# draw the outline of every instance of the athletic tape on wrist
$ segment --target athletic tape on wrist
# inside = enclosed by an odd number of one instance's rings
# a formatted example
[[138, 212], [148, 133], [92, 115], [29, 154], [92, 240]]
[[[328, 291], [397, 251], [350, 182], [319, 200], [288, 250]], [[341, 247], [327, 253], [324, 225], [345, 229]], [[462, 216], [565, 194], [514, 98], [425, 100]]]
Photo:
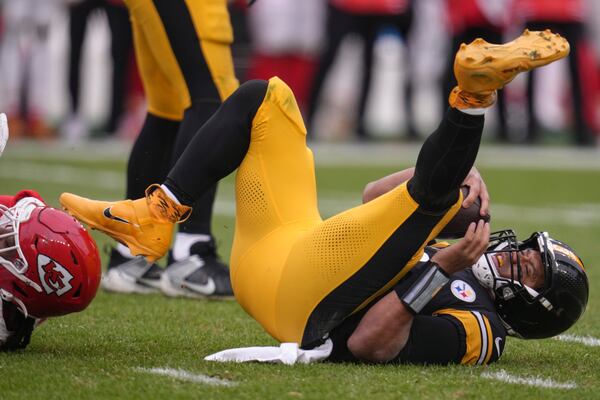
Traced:
[[437, 293], [449, 280], [448, 274], [439, 267], [436, 263], [429, 261], [425, 267], [421, 269], [418, 275], [412, 279], [412, 285], [403, 293], [396, 292], [403, 303], [413, 314], [418, 314], [429, 302]]

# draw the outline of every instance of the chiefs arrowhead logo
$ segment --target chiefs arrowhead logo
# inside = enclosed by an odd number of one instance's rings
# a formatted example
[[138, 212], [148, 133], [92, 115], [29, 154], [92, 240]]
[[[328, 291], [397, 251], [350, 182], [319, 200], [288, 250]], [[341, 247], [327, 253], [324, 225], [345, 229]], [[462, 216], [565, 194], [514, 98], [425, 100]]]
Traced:
[[47, 294], [56, 293], [57, 296], [61, 296], [73, 288], [70, 282], [73, 278], [73, 276], [66, 268], [59, 264], [54, 260], [44, 255], [39, 254], [37, 259], [38, 273], [43, 287]]

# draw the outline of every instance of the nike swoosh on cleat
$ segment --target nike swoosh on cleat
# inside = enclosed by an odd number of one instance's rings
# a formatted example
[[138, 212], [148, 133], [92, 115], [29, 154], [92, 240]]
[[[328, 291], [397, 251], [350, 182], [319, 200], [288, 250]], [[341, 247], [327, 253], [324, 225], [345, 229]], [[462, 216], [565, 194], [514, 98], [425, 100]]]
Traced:
[[181, 287], [187, 288], [195, 292], [197, 292], [203, 295], [209, 296], [215, 293], [216, 289], [215, 283], [213, 279], [209, 277], [206, 284], [196, 284], [188, 282], [183, 282]]
[[103, 214], [106, 218], [114, 220], [120, 222], [129, 224], [131, 223], [127, 220], [120, 217], [116, 216], [111, 213], [111, 207], [108, 207], [104, 209]]

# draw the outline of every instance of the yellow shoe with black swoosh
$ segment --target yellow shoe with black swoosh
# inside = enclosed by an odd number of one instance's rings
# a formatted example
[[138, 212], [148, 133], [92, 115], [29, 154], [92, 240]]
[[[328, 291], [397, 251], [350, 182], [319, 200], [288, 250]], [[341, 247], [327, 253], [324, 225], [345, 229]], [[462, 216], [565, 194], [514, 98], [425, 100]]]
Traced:
[[146, 191], [146, 197], [140, 199], [111, 202], [92, 200], [69, 193], [62, 193], [59, 200], [64, 210], [79, 220], [92, 228], [100, 231], [129, 247], [132, 255], [144, 255], [149, 262], [153, 262], [162, 257], [168, 250], [170, 246], [174, 224], [185, 220], [191, 212], [191, 207], [178, 204], [169, 198], [164, 192], [159, 185], [151, 185]]
[[542, 31], [533, 31], [525, 30], [519, 37], [512, 41], [504, 44], [491, 44], [480, 38], [476, 39], [468, 45], [463, 43], [455, 56], [454, 73], [458, 84], [450, 94], [449, 102], [452, 107], [459, 109], [490, 107], [495, 102], [496, 92], [514, 79], [519, 73], [543, 66], [567, 56], [570, 50], [569, 44], [566, 39], [548, 30]]

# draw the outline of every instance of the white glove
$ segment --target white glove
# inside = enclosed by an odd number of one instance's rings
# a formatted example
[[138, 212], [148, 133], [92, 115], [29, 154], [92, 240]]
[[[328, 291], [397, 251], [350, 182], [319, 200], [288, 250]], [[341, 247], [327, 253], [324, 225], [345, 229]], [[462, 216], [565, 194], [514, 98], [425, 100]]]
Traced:
[[9, 137], [9, 130], [8, 125], [7, 118], [6, 114], [2, 113], [0, 113], [0, 156], [1, 156], [3, 152]]

